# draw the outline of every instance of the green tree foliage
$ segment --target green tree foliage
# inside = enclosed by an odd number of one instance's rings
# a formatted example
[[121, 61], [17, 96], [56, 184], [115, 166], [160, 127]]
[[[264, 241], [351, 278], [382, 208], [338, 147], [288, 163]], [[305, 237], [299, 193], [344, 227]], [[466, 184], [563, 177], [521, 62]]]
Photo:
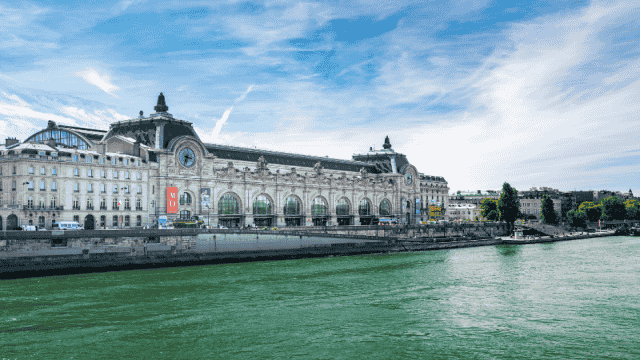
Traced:
[[584, 201], [586, 202], [581, 203], [578, 210], [579, 212], [583, 212], [587, 217], [588, 221], [593, 222], [597, 221], [601, 218], [602, 210], [601, 204], [588, 201]]
[[498, 216], [496, 214], [495, 218], [491, 218], [489, 215], [492, 211], [496, 211], [494, 212], [498, 215], [497, 202], [498, 201], [487, 198], [486, 198], [481, 201], [481, 216], [487, 219], [487, 220], [491, 220], [493, 221], [498, 220]]
[[496, 210], [492, 210], [486, 215], [487, 220], [494, 221], [498, 220], [499, 218], [499, 212]]
[[585, 213], [583, 212], [578, 211], [574, 210], [570, 210], [572, 211], [567, 212], [567, 219], [570, 225], [575, 228], [580, 227], [586, 227], [587, 217]]
[[517, 217], [520, 211], [520, 203], [517, 194], [517, 190], [511, 187], [509, 183], [505, 182], [502, 188], [502, 192], [499, 200], [498, 201], [498, 211], [500, 215], [500, 220], [507, 222], [511, 228]]
[[626, 218], [630, 220], [640, 220], [640, 204], [639, 200], [631, 199], [624, 202], [626, 210]]
[[615, 196], [606, 198], [601, 201], [602, 207], [602, 212], [601, 219], [606, 220], [622, 220], [626, 218], [627, 212], [625, 205], [621, 199]]
[[544, 223], [551, 224], [557, 224], [559, 218], [557, 213], [554, 208], [554, 204], [552, 199], [548, 195], [544, 194], [541, 205], [541, 219]]

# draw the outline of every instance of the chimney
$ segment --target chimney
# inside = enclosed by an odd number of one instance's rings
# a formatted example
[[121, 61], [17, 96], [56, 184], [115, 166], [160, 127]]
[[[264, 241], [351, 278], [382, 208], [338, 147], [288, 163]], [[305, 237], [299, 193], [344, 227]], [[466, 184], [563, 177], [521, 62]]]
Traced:
[[19, 141], [15, 138], [8, 137], [5, 141], [5, 147], [10, 147], [8, 146], [14, 145], [19, 143]]

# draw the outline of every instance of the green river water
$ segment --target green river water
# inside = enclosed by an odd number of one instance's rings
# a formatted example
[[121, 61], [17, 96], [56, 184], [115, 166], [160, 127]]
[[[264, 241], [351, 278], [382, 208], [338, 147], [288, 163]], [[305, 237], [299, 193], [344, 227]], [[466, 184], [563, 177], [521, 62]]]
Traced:
[[126, 271], [0, 281], [0, 359], [271, 359], [275, 358], [346, 359], [640, 359], [640, 238], [613, 237], [533, 245], [505, 245], [411, 253], [383, 254]]

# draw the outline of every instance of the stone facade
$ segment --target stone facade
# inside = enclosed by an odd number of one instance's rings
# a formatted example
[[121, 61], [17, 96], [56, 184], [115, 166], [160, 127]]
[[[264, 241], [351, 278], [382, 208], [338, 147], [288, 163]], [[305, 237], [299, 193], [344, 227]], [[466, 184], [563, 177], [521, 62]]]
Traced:
[[[342, 160], [203, 143], [189, 122], [172, 118], [162, 97], [161, 112], [111, 124], [108, 131], [59, 126], [53, 123], [21, 143], [8, 142], [0, 148], [1, 188], [2, 200], [0, 212], [3, 227], [44, 224], [49, 229], [54, 221], [78, 221], [87, 227], [110, 228], [153, 226], [165, 215], [169, 220], [198, 216], [211, 226], [287, 226], [367, 224], [377, 222], [378, 218], [395, 218], [400, 223], [418, 223], [426, 219], [425, 206], [436, 200], [447, 207], [449, 187], [444, 178], [422, 174], [406, 160], [405, 155], [395, 152], [387, 138], [384, 150], [354, 156], [354, 160]], [[176, 201], [177, 209], [167, 208], [168, 200]], [[171, 188], [177, 188], [176, 199], [171, 199]]]

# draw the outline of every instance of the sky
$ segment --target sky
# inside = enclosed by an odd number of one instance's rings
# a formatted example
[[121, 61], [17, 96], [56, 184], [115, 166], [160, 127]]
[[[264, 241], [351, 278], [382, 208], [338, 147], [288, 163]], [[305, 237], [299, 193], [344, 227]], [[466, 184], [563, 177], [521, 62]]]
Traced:
[[152, 113], [159, 93], [163, 91], [172, 116], [192, 122], [203, 142], [348, 159], [354, 154], [381, 148], [387, 134], [394, 150], [405, 154], [421, 173], [445, 177], [451, 190], [499, 189], [505, 181], [520, 190], [544, 186], [566, 190], [618, 190], [639, 193], [640, 119], [640, 1], [501, 1], [479, 0], [409, 2], [376, 0], [309, 2], [267, 1], [158, 1], [128, 0], [117, 2], [93, 1], [0, 1], [0, 136], [24, 140], [51, 120], [67, 125], [107, 129], [109, 123]]

